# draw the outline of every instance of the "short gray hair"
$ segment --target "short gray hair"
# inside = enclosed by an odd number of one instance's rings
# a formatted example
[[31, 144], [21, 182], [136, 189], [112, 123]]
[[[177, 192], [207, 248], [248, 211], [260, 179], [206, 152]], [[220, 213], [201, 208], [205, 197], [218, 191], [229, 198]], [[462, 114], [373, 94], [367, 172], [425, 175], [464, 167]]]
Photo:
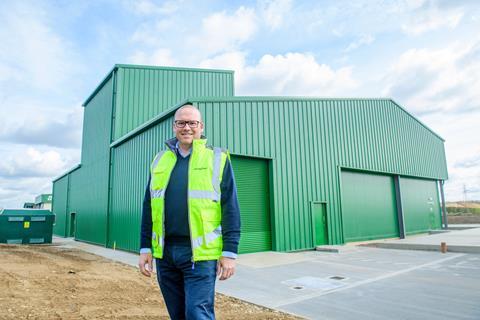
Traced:
[[186, 109], [193, 109], [197, 111], [200, 115], [200, 119], [202, 122], [202, 115], [200, 110], [194, 105], [190, 102], [187, 102], [177, 109], [174, 116], [174, 118], [175, 120], [177, 115], [181, 110]]

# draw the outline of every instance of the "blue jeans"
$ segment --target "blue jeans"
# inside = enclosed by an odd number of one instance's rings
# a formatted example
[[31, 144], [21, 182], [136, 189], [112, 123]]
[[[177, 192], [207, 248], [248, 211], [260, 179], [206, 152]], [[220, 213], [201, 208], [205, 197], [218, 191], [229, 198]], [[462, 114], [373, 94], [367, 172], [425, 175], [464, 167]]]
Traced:
[[197, 261], [192, 267], [192, 249], [188, 246], [165, 245], [163, 259], [156, 259], [156, 266], [158, 282], [168, 310], [171, 319], [215, 319], [214, 306], [216, 272], [217, 260], [203, 261]]

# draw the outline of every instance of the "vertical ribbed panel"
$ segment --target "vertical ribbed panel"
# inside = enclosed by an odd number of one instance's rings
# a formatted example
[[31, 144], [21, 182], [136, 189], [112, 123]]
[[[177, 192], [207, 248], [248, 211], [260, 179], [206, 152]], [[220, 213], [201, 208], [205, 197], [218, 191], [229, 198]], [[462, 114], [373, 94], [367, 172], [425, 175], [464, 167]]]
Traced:
[[273, 195], [274, 250], [292, 250], [313, 247], [312, 230], [309, 206], [311, 201], [326, 201], [329, 242], [333, 244], [343, 243], [341, 208], [340, 203], [340, 167], [439, 179], [447, 179], [447, 174], [442, 140], [390, 100], [316, 99], [285, 99], [271, 100], [264, 98], [239, 98], [209, 101], [201, 100], [196, 102], [204, 115], [206, 126], [205, 134], [212, 144], [227, 148], [234, 154], [273, 158], [271, 187]]
[[399, 231], [395, 194], [394, 180], [391, 175], [372, 174], [363, 172], [343, 170], [341, 174], [342, 192], [342, 212], [344, 236], [344, 241], [349, 242], [398, 237]]
[[118, 77], [117, 83], [116, 102], [114, 114], [114, 129], [113, 140], [117, 139], [181, 101], [190, 97], [198, 97], [202, 96], [219, 97], [234, 96], [233, 72], [212, 70], [152, 67], [132, 66], [119, 66], [117, 73]]
[[[204, 115], [205, 133], [212, 145], [228, 148], [232, 154], [260, 157], [271, 159], [271, 179], [270, 183], [273, 249], [281, 251], [295, 250], [314, 247], [310, 208], [311, 201], [326, 201], [329, 244], [343, 243], [340, 186], [340, 167], [436, 179], [447, 179], [446, 164], [442, 140], [390, 100], [334, 99], [293, 99], [247, 98], [237, 97], [222, 99], [200, 99], [196, 103]], [[155, 153], [164, 148], [163, 141], [173, 136], [171, 125], [173, 117], [168, 117], [158, 124], [120, 144], [114, 150], [110, 235], [117, 247], [129, 250], [138, 250], [139, 227], [142, 201], [148, 174], [148, 167]]]
[[68, 192], [69, 176], [68, 174], [63, 177], [55, 181], [53, 185], [53, 196], [52, 211], [55, 216], [55, 222], [53, 228], [53, 233], [58, 236], [65, 237], [67, 236], [66, 231], [66, 219], [68, 207]]
[[109, 220], [109, 241], [108, 246], [113, 247], [114, 243], [117, 248], [133, 251], [139, 251], [140, 226], [143, 200], [149, 173], [149, 166], [155, 155], [160, 151], [166, 148], [164, 141], [174, 136], [172, 129], [173, 116], [168, 119], [126, 142], [119, 147], [112, 150], [112, 177], [111, 202]]
[[264, 251], [268, 251], [272, 249], [271, 228], [271, 223], [269, 205], [269, 194], [268, 161], [263, 159], [231, 156], [231, 163], [234, 171], [238, 199], [241, 210], [241, 238], [239, 246], [239, 253], [244, 253]]
[[437, 181], [433, 180], [417, 179], [414, 178], [400, 177], [400, 188], [402, 195], [402, 205], [404, 216], [405, 229], [407, 235], [425, 232], [436, 229], [440, 229], [442, 223], [441, 210], [437, 185]]
[[109, 165], [111, 126], [111, 116], [113, 93], [113, 77], [111, 77], [88, 103], [84, 109], [84, 121], [81, 162], [83, 166], [71, 174], [69, 212], [76, 212], [76, 231], [75, 238], [88, 242], [100, 244], [106, 244], [106, 235], [107, 221]]

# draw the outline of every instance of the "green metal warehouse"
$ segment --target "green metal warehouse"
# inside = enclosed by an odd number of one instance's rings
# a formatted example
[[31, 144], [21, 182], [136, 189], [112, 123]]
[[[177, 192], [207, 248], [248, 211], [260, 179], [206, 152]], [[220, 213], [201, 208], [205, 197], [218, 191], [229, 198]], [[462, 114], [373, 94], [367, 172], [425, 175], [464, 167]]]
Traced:
[[138, 251], [141, 208], [150, 163], [157, 152], [164, 148], [164, 141], [173, 136], [172, 125], [174, 111], [187, 101], [197, 106], [204, 116], [205, 132], [210, 144], [229, 149], [237, 183], [242, 222], [241, 252], [302, 250], [325, 244], [335, 244], [383, 238], [401, 237], [442, 227], [443, 181], [448, 179], [443, 139], [390, 99], [349, 99], [278, 97], [234, 97], [233, 71], [116, 65], [84, 104], [84, 121], [81, 164], [55, 179], [53, 186], [53, 212], [57, 215], [53, 233], [62, 236], [73, 236], [79, 240], [131, 251]]

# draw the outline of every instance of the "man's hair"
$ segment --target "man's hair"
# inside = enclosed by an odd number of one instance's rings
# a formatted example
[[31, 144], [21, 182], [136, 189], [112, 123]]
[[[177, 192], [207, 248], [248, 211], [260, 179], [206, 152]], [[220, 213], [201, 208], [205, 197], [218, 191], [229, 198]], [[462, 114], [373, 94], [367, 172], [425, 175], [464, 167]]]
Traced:
[[176, 110], [174, 117], [175, 120], [177, 115], [181, 110], [186, 109], [193, 109], [197, 111], [200, 115], [200, 119], [202, 122], [202, 115], [199, 109], [194, 105], [190, 102], [186, 102], [186, 103], [181, 106], [181, 107]]

